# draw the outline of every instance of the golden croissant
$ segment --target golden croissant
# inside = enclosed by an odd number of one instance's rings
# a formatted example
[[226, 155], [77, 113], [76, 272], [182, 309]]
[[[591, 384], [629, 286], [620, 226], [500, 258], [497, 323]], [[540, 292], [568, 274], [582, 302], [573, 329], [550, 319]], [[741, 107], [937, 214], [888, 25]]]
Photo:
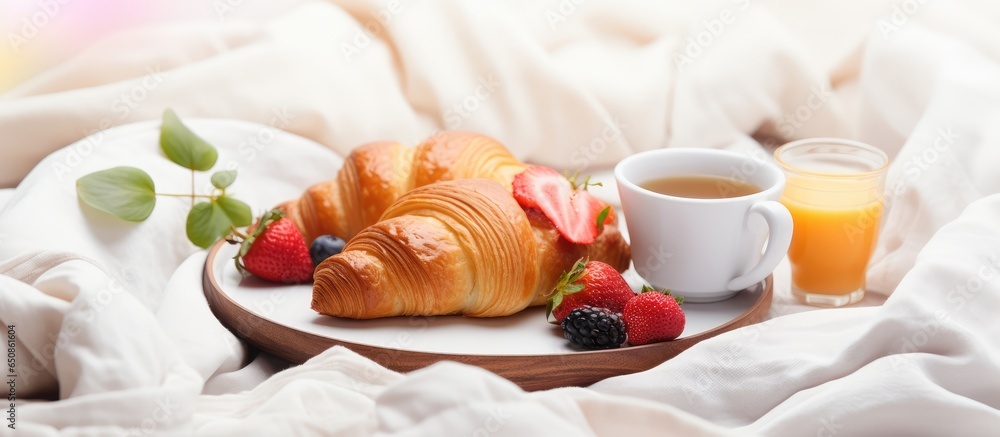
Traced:
[[395, 142], [376, 142], [357, 147], [348, 157], [336, 178], [312, 186], [297, 200], [286, 202], [278, 207], [299, 227], [308, 244], [320, 235], [329, 234], [348, 240], [365, 228], [377, 222], [387, 208], [402, 195], [414, 188], [436, 182], [465, 178], [484, 178], [493, 180], [509, 188], [514, 176], [528, 167], [512, 156], [504, 146], [490, 137], [472, 133], [444, 131], [432, 136], [414, 148]]
[[573, 244], [562, 238], [550, 221], [537, 210], [521, 208], [505, 187], [494, 181], [485, 179], [460, 179], [419, 187], [402, 196], [385, 211], [378, 222], [357, 234], [340, 253], [323, 261], [314, 272], [312, 308], [322, 314], [361, 319], [406, 315], [435, 315], [458, 314], [480, 317], [506, 316], [542, 302], [562, 272], [583, 256], [605, 261], [622, 270], [629, 264], [628, 246], [614, 226], [606, 226], [594, 244], [586, 245]]

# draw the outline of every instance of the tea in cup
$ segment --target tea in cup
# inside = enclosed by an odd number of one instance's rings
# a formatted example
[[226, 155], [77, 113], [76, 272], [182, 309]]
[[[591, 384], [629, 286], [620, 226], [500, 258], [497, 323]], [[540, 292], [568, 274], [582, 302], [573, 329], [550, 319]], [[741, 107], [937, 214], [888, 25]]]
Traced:
[[636, 272], [656, 288], [667, 288], [691, 302], [710, 302], [723, 300], [762, 281], [777, 267], [788, 249], [792, 235], [792, 218], [787, 208], [778, 202], [785, 185], [785, 175], [777, 166], [739, 153], [714, 149], [674, 148], [642, 152], [624, 159], [616, 165], [614, 172], [629, 235]]

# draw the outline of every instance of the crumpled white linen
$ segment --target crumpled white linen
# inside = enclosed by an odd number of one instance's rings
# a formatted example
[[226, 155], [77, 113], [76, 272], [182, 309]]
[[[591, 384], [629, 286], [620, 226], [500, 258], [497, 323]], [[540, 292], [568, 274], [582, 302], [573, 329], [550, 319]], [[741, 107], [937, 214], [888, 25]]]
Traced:
[[[563, 0], [480, 3], [473, 5], [458, 1], [389, 2], [372, 0], [338, 5], [313, 0], [260, 24], [241, 21], [178, 23], [114, 34], [62, 65], [21, 84], [0, 97], [0, 132], [5, 132], [6, 158], [0, 162], [0, 186], [16, 184], [41, 158], [87, 134], [120, 124], [158, 118], [165, 106], [174, 107], [181, 116], [224, 117], [272, 124], [276, 113], [283, 113], [282, 129], [310, 138], [343, 153], [367, 141], [393, 139], [414, 144], [440, 128], [468, 130], [495, 136], [522, 158], [561, 168], [610, 166], [632, 152], [666, 146], [755, 147], [746, 135], [766, 121], [779, 119], [817, 93], [828, 102], [797, 130], [800, 135], [847, 134], [839, 102], [829, 99], [831, 90], [823, 68], [854, 46], [861, 35], [850, 13], [871, 14], [872, 3], [860, 1], [836, 14], [845, 25], [844, 43], [811, 43], [831, 52], [808, 53], [809, 32], [795, 31], [775, 14], [782, 8], [732, 0], [704, 2], [593, 2], [568, 10]], [[734, 16], [721, 35], [686, 48], [704, 29], [703, 21], [719, 21], [724, 10]], [[810, 11], [795, 19], [831, 17]], [[357, 36], [366, 25], [375, 37]]]
[[[18, 327], [18, 431], [42, 435], [255, 434], [526, 435], [574, 432], [586, 435], [860, 434], [988, 435], [1000, 425], [1000, 325], [994, 315], [1000, 306], [1000, 178], [997, 171], [1000, 36], [985, 2], [927, 3], [895, 26], [893, 2], [846, 3], [829, 14], [796, 10], [785, 3], [709, 2], [686, 10], [673, 3], [595, 3], [582, 5], [551, 28], [546, 18], [559, 3], [513, 6], [424, 1], [407, 5], [357, 56], [344, 57], [341, 45], [388, 3], [310, 3], [269, 21], [178, 24], [120, 34], [0, 97], [0, 184], [19, 187], [0, 196], [0, 320]], [[79, 205], [72, 181], [87, 173], [116, 165], [134, 165], [151, 173], [158, 186], [182, 192], [189, 176], [156, 152], [156, 121], [100, 131], [100, 140], [80, 142], [52, 153], [95, 129], [158, 117], [166, 105], [183, 115], [239, 118], [259, 123], [192, 120], [190, 126], [220, 148], [220, 164], [240, 167], [234, 192], [259, 210], [298, 194], [307, 185], [330, 177], [341, 153], [364, 141], [391, 138], [413, 143], [439, 128], [458, 128], [484, 132], [503, 140], [519, 157], [563, 168], [602, 168], [637, 150], [668, 146], [727, 147], [755, 154], [767, 153], [751, 137], [855, 136], [893, 153], [883, 233], [868, 275], [875, 307], [811, 311], [787, 302], [787, 288], [778, 287], [773, 320], [714, 338], [647, 372], [605, 380], [591, 387], [528, 393], [481, 369], [447, 363], [399, 376], [343, 348], [333, 348], [296, 368], [248, 349], [212, 316], [202, 295], [200, 275], [204, 256], [183, 238], [184, 201], [162, 198], [149, 221], [130, 226]], [[688, 41], [728, 7], [737, 17], [681, 71], [673, 55], [685, 53]], [[146, 97], [132, 107], [115, 104], [140, 86]], [[843, 30], [835, 40], [803, 28], [823, 25]], [[283, 128], [326, 146], [282, 133]]]

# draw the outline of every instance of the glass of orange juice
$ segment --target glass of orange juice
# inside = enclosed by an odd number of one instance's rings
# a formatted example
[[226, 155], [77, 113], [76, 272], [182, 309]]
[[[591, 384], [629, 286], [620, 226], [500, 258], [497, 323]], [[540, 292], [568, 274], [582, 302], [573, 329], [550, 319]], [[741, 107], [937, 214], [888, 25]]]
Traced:
[[787, 181], [781, 200], [791, 213], [794, 227], [792, 239], [788, 254], [792, 271], [792, 292], [800, 300], [811, 305], [831, 307], [839, 307], [860, 301], [864, 296], [864, 289], [866, 268], [877, 238], [883, 205], [882, 199], [889, 158], [881, 149], [859, 142], [829, 137], [795, 141], [781, 146], [775, 152], [775, 158], [785, 172]]

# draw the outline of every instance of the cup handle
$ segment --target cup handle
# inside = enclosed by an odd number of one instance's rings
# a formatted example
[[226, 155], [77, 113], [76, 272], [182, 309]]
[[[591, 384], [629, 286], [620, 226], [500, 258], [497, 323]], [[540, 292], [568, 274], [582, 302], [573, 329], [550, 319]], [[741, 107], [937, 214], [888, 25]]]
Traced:
[[793, 225], [791, 214], [785, 206], [776, 201], [764, 201], [753, 205], [748, 212], [748, 218], [754, 214], [760, 214], [767, 224], [769, 232], [769, 239], [766, 251], [758, 263], [746, 273], [731, 280], [727, 285], [729, 291], [737, 291], [745, 289], [763, 280], [776, 268], [787, 252], [791, 241]]

